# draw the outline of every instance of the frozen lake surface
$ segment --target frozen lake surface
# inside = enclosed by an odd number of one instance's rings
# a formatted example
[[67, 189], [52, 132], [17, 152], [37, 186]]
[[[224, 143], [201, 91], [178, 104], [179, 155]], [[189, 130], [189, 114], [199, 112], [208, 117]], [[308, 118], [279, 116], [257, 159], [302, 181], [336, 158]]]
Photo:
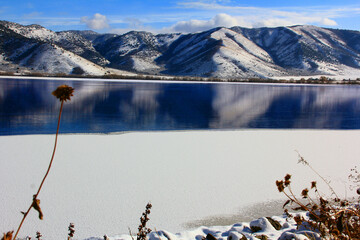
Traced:
[[[298, 193], [305, 187], [309, 187], [310, 181], [317, 180], [321, 189], [326, 193], [327, 189], [310, 169], [298, 163], [297, 150], [325, 177], [330, 180], [340, 196], [351, 195], [346, 182], [350, 169], [358, 164], [360, 132], [356, 130], [351, 131], [307, 130], [242, 130], [236, 131], [137, 132], [114, 135], [60, 135], [58, 150], [49, 176], [39, 196], [44, 214], [44, 220], [40, 222], [35, 211], [31, 212], [19, 236], [34, 235], [39, 230], [46, 239], [58, 239], [66, 236], [69, 222], [75, 223], [76, 238], [80, 239], [95, 236], [127, 234], [129, 226], [135, 233], [141, 216], [148, 201], [153, 205], [149, 225], [153, 229], [176, 232], [202, 225], [218, 225], [245, 220], [249, 213], [241, 210], [258, 203], [258, 214], [278, 214], [279, 208], [273, 208], [275, 200], [283, 199], [275, 185], [275, 181], [283, 178], [287, 172], [293, 175], [294, 191]], [[0, 230], [4, 232], [17, 227], [22, 217], [20, 212], [27, 209], [48, 165], [54, 139], [53, 135], [0, 136], [0, 151], [2, 155], [0, 162], [1, 199], [0, 212], [5, 221], [0, 221]]]

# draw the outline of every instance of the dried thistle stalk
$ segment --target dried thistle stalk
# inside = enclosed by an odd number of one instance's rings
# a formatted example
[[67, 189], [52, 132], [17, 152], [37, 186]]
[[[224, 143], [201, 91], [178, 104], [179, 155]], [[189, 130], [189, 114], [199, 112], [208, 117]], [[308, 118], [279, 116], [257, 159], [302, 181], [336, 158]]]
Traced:
[[[71, 87], [67, 85], [60, 85], [56, 90], [52, 92], [52, 96], [53, 95], [60, 100], [61, 104], [59, 112], [57, 128], [55, 139], [54, 147], [52, 155], [47, 171], [44, 176], [36, 194], [34, 195], [33, 196], [33, 200], [30, 206], [26, 212], [22, 212], [24, 216], [18, 228], [14, 237], [13, 236], [13, 240], [15, 240], [22, 226], [22, 225], [31, 209], [32, 208], [34, 208], [39, 213], [39, 217], [42, 221], [43, 215], [42, 211], [40, 207], [40, 200], [37, 198], [48, 175], [50, 171], [54, 158], [56, 150], [61, 118], [64, 102], [68, 101], [66, 100], [71, 100], [72, 95], [73, 97], [74, 88]], [[39, 232], [39, 240], [41, 236]]]

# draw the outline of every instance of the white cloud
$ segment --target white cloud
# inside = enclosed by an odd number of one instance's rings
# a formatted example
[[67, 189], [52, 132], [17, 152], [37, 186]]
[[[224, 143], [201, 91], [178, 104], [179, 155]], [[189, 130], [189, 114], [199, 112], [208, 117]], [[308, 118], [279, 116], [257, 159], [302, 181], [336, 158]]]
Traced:
[[[238, 26], [251, 28], [256, 27], [272, 27], [298, 25], [303, 25], [308, 24], [326, 26], [337, 26], [336, 21], [332, 18], [334, 15], [327, 12], [317, 11], [299, 11], [299, 9], [283, 10], [255, 7], [232, 7], [220, 5], [219, 1], [215, 2], [201, 1], [203, 2], [188, 2], [183, 4], [183, 8], [200, 7], [209, 8], [218, 10], [207, 13], [213, 12], [213, 17], [206, 19], [206, 16], [199, 14], [197, 18], [176, 22], [171, 26], [160, 29], [156, 29], [152, 27], [150, 22], [157, 21], [152, 18], [144, 18], [124, 17], [119, 20], [112, 16], [112, 23], [126, 25], [121, 28], [110, 28], [107, 17], [98, 13], [95, 14], [91, 17], [82, 17], [81, 22], [86, 24], [91, 29], [97, 30], [108, 29], [111, 33], [122, 34], [132, 30], [139, 31], [150, 31], [155, 33], [176, 32], [189, 33], [203, 31], [218, 27], [229, 27]], [[220, 8], [228, 13], [216, 13]], [[225, 11], [230, 9], [232, 11]]]
[[193, 32], [202, 31], [217, 27], [230, 27], [237, 26], [253, 28], [254, 27], [276, 27], [281, 26], [304, 25], [336, 26], [337, 22], [324, 14], [325, 13], [287, 11], [283, 11], [261, 8], [250, 8], [246, 10], [244, 9], [237, 15], [231, 15], [226, 13], [216, 14], [213, 18], [206, 20], [193, 19], [186, 21], [180, 21], [165, 30], [172, 32], [184, 32], [188, 33]]
[[219, 26], [230, 27], [238, 25], [238, 20], [235, 18], [227, 14], [221, 13], [223, 14], [217, 14], [212, 20], [214, 24], [215, 25]]
[[96, 13], [90, 18], [86, 16], [85, 16], [81, 18], [81, 22], [86, 24], [88, 28], [95, 30], [100, 30], [109, 28], [111, 26], [109, 26], [107, 17], [98, 13]]
[[[288, 7], [273, 8], [245, 6], [232, 1], [210, 0], [183, 0], [177, 3], [177, 8], [186, 10], [187, 12], [192, 13], [192, 17], [188, 20], [179, 21], [168, 28], [170, 31], [189, 32], [195, 32], [210, 28], [223, 26], [228, 27], [234, 25], [245, 27], [272, 27], [298, 25], [336, 26], [338, 25], [337, 21], [346, 18], [356, 18], [360, 17], [359, 4], [338, 7], [334, 6], [332, 7], [328, 6]], [[223, 12], [223, 14], [218, 14], [218, 12]]]
[[328, 18], [323, 18], [321, 22], [320, 23], [327, 26], [334, 26], [338, 25], [335, 21]]
[[212, 19], [208, 20], [197, 20], [181, 21], [175, 24], [167, 30], [177, 32], [194, 32], [208, 30], [212, 28], [219, 27], [231, 27], [241, 25], [246, 25], [246, 22], [245, 22], [240, 18], [233, 17], [227, 14], [222, 13], [216, 15]]

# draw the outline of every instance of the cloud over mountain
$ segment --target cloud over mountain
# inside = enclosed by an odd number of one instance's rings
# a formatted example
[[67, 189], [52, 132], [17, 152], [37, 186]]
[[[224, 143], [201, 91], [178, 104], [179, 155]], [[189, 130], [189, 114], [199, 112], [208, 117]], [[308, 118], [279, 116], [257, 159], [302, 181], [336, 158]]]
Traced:
[[204, 31], [212, 28], [219, 27], [231, 27], [241, 25], [243, 25], [243, 22], [239, 21], [240, 20], [236, 18], [224, 13], [220, 13], [222, 14], [217, 14], [216, 16], [209, 20], [199, 20], [181, 21], [177, 23], [170, 28], [171, 31], [176, 32], [183, 32], [188, 33], [193, 32]]
[[86, 24], [88, 28], [95, 30], [100, 30], [109, 28], [111, 26], [109, 26], [107, 17], [98, 13], [97, 13], [90, 17], [85, 16], [81, 18], [81, 22]]
[[329, 17], [328, 14], [314, 14], [310, 12], [304, 12], [300, 13], [289, 11], [276, 11], [271, 9], [259, 8], [241, 8], [237, 10], [234, 7], [233, 14], [223, 13], [217, 14], [209, 20], [193, 19], [186, 21], [180, 21], [176, 23], [169, 28], [165, 28], [165, 31], [172, 32], [192, 33], [218, 27], [228, 27], [238, 26], [250, 28], [267, 27], [291, 26], [296, 25], [305, 25], [314, 24], [326, 26], [337, 26], [337, 22]]

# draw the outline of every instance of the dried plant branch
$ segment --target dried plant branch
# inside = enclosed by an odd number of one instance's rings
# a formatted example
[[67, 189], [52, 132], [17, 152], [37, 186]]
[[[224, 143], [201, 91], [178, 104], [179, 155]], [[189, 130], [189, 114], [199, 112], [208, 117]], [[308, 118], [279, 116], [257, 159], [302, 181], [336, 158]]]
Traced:
[[[301, 192], [301, 196], [305, 199], [309, 199], [307, 204], [305, 204], [300, 201], [291, 190], [291, 180], [290, 182], [291, 175], [287, 174], [284, 179], [280, 181], [276, 181], [277, 189], [281, 192], [289, 199], [283, 206], [285, 214], [290, 218], [294, 219], [298, 227], [302, 226], [310, 229], [316, 232], [320, 233], [321, 237], [325, 239], [360, 239], [360, 204], [351, 204], [346, 200], [341, 201], [340, 199], [336, 198], [331, 202], [316, 194], [318, 192], [316, 182], [311, 182], [311, 189], [306, 188]], [[291, 209], [296, 210], [301, 210], [309, 212], [308, 219], [303, 216], [299, 215], [294, 216], [288, 213], [290, 212], [284, 207], [290, 203], [299, 206]], [[315, 191], [314, 195], [319, 197], [316, 201], [310, 197], [310, 190]]]
[[331, 191], [334, 196], [336, 196], [337, 199], [340, 199], [330, 184], [329, 181], [328, 181], [315, 170], [309, 163], [309, 162], [305, 160], [301, 154], [296, 150], [297, 154], [298, 152], [298, 156], [299, 158], [298, 163], [302, 163], [302, 164], [307, 166], [318, 176], [325, 182]]
[[131, 236], [132, 240], [135, 240], [131, 231], [130, 227], [128, 227], [129, 235]]
[[149, 202], [146, 206], [146, 208], [142, 215], [142, 216], [140, 219], [140, 224], [138, 228], [137, 240], [146, 240], [146, 236], [152, 231], [150, 228], [146, 227], [147, 222], [150, 220], [148, 216], [150, 214], [152, 206]]
[[41, 240], [42, 235], [39, 231], [37, 232], [36, 233], [36, 238], [39, 240]]
[[72, 223], [70, 223], [68, 229], [69, 231], [68, 236], [68, 240], [72, 239], [74, 235], [75, 231], [74, 224]]

